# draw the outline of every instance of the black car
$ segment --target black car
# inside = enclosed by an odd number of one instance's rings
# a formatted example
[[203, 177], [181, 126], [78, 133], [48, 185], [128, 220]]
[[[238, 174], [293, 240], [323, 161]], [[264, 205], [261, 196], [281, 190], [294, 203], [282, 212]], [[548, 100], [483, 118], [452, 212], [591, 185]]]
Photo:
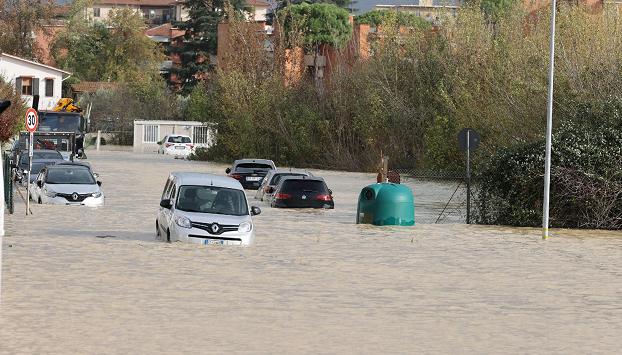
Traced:
[[275, 190], [271, 205], [272, 207], [287, 208], [317, 208], [334, 209], [334, 203], [331, 190], [327, 186], [325, 182], [322, 178], [312, 177], [284, 177], [280, 181]]
[[[63, 156], [60, 152], [53, 150], [39, 150], [35, 149], [33, 152], [30, 182], [33, 182], [41, 169], [46, 166], [64, 162]], [[21, 155], [17, 168], [16, 175], [16, 180], [25, 183], [25, 179], [29, 168], [29, 156], [28, 151], [24, 151]]]
[[257, 190], [260, 186], [264, 178], [270, 170], [275, 170], [276, 168], [273, 161], [262, 159], [243, 159], [235, 161], [232, 168], [227, 168], [226, 173], [231, 177], [239, 181], [242, 185], [244, 189], [248, 189]]

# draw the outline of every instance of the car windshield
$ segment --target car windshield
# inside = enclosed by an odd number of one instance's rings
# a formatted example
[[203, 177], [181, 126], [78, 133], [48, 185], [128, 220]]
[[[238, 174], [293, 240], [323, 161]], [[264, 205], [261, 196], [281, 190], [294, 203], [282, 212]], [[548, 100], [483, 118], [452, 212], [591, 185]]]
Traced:
[[294, 179], [292, 180], [287, 180], [283, 182], [282, 191], [293, 192], [298, 192], [302, 191], [309, 192], [319, 192], [326, 193], [327, 191], [326, 185], [323, 181], [315, 180], [302, 180]]
[[238, 172], [248, 172], [261, 171], [265, 171], [272, 170], [272, 166], [268, 164], [258, 163], [242, 163], [237, 165], [236, 164], [235, 171]]
[[208, 213], [240, 216], [244, 215], [248, 215], [248, 208], [246, 198], [244, 192], [239, 190], [213, 186], [182, 185], [179, 189], [176, 208], [183, 211], [190, 212]]
[[272, 178], [270, 184], [271, 185], [277, 185], [281, 178], [285, 176], [307, 176], [306, 174], [298, 173], [283, 173], [281, 174], [275, 174]]
[[171, 143], [191, 143], [191, 141], [190, 137], [178, 136], [171, 136], [168, 138], [168, 142]]
[[89, 169], [84, 167], [65, 167], [59, 168], [50, 169], [47, 174], [46, 183], [49, 184], [96, 184], [95, 180]]

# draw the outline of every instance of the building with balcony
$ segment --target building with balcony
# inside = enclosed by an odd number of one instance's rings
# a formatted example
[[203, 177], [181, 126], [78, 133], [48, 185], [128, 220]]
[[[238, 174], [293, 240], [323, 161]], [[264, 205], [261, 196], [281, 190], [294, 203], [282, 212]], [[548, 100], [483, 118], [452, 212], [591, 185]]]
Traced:
[[95, 0], [86, 10], [86, 17], [93, 21], [99, 21], [103, 22], [107, 20], [112, 10], [122, 8], [128, 8], [140, 13], [145, 20], [145, 23], [150, 26], [156, 26], [175, 21], [185, 21], [188, 17], [188, 12], [183, 6], [183, 0]]

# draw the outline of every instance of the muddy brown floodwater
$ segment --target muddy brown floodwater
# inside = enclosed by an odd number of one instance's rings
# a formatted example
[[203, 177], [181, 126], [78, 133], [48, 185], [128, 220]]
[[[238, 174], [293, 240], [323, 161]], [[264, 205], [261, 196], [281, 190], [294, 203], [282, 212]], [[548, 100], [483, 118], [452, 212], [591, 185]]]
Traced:
[[539, 230], [461, 225], [419, 225], [411, 228], [355, 226], [356, 198], [361, 188], [376, 178], [371, 174], [316, 171], [326, 179], [335, 196], [335, 211], [274, 210], [261, 203], [263, 213], [256, 217], [257, 243], [249, 247], [202, 246], [159, 242], [154, 239], [154, 217], [165, 179], [170, 171], [198, 171], [224, 173], [224, 165], [175, 160], [168, 157], [117, 152], [92, 152], [89, 161], [100, 174], [106, 196], [106, 206], [98, 209], [33, 205], [33, 216], [24, 216], [24, 205], [18, 202], [15, 214], [7, 217], [7, 233], [3, 246], [2, 301], [0, 312], [0, 354], [186, 354], [238, 352], [271, 353], [618, 353], [622, 347], [622, 234], [613, 232], [553, 230], [553, 238], [542, 242]]

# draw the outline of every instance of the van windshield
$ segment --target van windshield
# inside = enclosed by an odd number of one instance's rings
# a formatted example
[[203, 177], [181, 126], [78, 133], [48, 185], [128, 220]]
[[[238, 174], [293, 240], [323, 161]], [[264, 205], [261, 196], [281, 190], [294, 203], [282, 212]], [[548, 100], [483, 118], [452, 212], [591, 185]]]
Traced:
[[243, 191], [221, 187], [211, 186], [182, 185], [179, 189], [176, 208], [183, 211], [190, 212], [208, 213], [239, 216], [248, 215], [248, 209], [246, 197]]
[[96, 182], [92, 174], [88, 168], [80, 167], [64, 167], [51, 169], [47, 172], [46, 184], [95, 184]]

